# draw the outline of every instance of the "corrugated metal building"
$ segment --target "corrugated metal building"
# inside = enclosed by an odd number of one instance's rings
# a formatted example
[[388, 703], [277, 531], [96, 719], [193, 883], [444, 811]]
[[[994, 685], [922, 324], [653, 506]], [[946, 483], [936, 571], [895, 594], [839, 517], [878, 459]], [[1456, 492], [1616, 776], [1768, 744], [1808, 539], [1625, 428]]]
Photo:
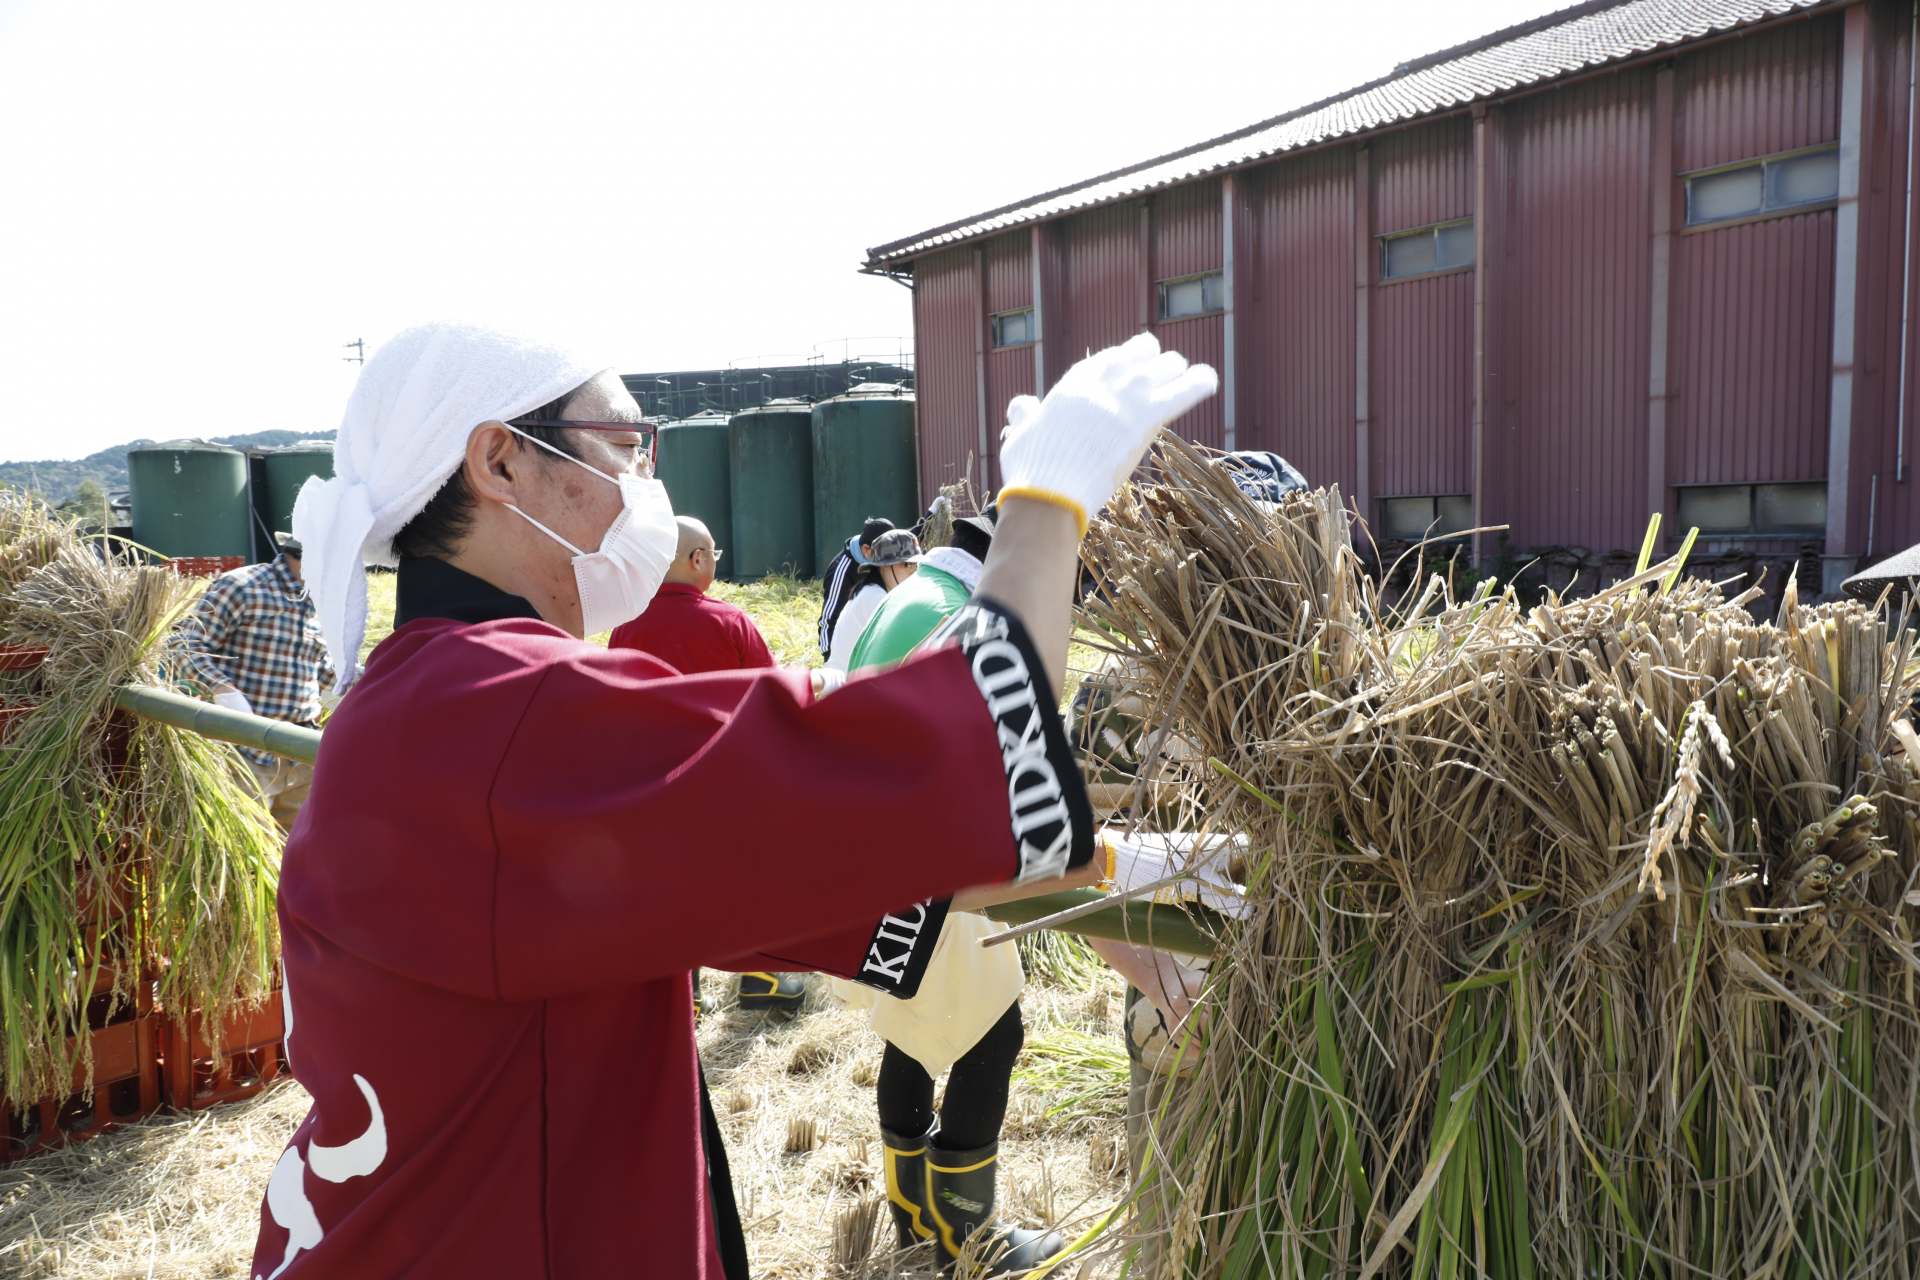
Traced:
[[1506, 524], [1502, 550], [1637, 548], [1652, 511], [1722, 547], [1820, 553], [1827, 588], [1859, 561], [1920, 540], [1920, 510], [1907, 456], [1916, 351], [1913, 156], [1915, 0], [1597, 0], [1402, 66], [1383, 79], [1225, 137], [870, 250], [866, 270], [910, 279], [914, 288], [923, 489], [967, 475], [991, 487], [993, 449], [1007, 399], [1055, 381], [1076, 354], [1151, 328], [1164, 343], [1222, 371], [1223, 393], [1178, 424], [1189, 438], [1218, 447], [1280, 451], [1317, 483], [1338, 482], [1382, 537]]

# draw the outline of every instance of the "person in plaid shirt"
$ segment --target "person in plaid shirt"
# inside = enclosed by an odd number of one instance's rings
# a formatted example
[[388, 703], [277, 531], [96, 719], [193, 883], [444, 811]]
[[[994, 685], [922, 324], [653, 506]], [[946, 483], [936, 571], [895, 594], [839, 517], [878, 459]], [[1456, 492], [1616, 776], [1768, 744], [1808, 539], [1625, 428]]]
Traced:
[[[181, 623], [188, 650], [187, 666], [217, 705], [314, 728], [322, 710], [322, 693], [331, 687], [336, 676], [319, 628], [316, 610], [303, 585], [299, 542], [281, 535], [279, 552], [273, 560], [232, 570], [213, 580], [193, 612]], [[312, 783], [312, 764], [241, 748], [278, 823], [289, 831]]]

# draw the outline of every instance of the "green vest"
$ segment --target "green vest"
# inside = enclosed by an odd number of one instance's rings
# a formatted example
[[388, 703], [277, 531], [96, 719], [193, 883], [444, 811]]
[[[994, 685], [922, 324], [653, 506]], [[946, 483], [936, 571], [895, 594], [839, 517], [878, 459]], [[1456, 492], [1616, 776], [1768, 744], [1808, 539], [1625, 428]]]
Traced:
[[925, 563], [909, 578], [888, 594], [855, 645], [848, 667], [849, 673], [871, 668], [893, 666], [904, 660], [942, 624], [967, 603], [971, 594], [965, 584], [951, 574]]

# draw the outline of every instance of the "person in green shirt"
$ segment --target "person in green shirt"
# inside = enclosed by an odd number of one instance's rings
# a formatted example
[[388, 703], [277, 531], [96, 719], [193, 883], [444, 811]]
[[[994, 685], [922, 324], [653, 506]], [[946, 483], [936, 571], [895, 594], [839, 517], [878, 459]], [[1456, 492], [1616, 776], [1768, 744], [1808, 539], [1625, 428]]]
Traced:
[[[869, 1009], [874, 1029], [887, 1041], [876, 1088], [890, 1206], [903, 1248], [931, 1238], [942, 1261], [951, 1264], [975, 1232], [992, 1237], [982, 1256], [994, 1259], [991, 1275], [1029, 1269], [1059, 1251], [1066, 1243], [1058, 1233], [1015, 1228], [995, 1222], [998, 1143], [1007, 1108], [1012, 1072], [1025, 1038], [1018, 997], [1024, 980], [1015, 947], [980, 948], [980, 937], [1004, 929], [982, 916], [957, 911], [948, 916], [942, 944], [923, 978], [920, 995], [910, 1000], [867, 997], [846, 983], [833, 984], [846, 1002]], [[954, 521], [953, 544], [929, 550], [918, 558], [919, 570], [889, 593], [854, 647], [848, 675], [889, 667], [905, 660], [972, 597], [992, 540], [996, 514], [992, 510]], [[934, 1108], [935, 1079], [944, 1072], [949, 1079], [937, 1119]]]
[[904, 660], [968, 600], [977, 583], [994, 531], [994, 508], [981, 514], [955, 520], [951, 546], [930, 549], [915, 560], [920, 569], [890, 592], [858, 640], [848, 664], [848, 673], [895, 665]]

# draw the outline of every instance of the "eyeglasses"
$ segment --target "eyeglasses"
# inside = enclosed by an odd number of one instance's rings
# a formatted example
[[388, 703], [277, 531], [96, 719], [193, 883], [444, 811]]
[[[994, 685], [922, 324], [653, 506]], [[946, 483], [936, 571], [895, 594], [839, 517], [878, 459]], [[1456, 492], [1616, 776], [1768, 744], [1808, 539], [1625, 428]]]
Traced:
[[639, 434], [644, 442], [651, 442], [654, 432], [652, 427], [645, 424], [626, 422], [519, 418], [511, 421], [508, 425], [526, 428], [571, 429], [616, 433]]

